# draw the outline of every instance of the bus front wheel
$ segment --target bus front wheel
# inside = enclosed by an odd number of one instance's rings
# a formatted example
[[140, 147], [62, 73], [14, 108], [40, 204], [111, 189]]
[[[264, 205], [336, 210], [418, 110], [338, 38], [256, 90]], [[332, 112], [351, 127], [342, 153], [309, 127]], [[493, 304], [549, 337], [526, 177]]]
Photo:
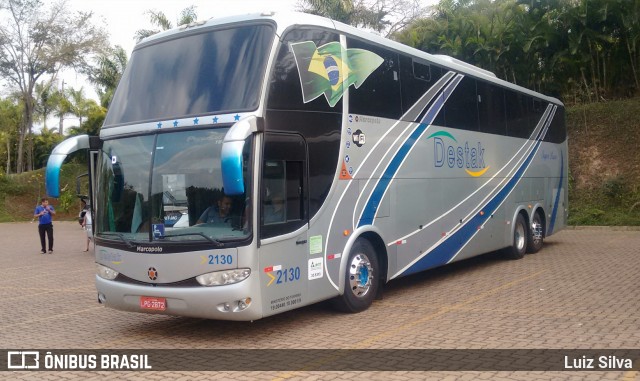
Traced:
[[337, 309], [345, 312], [356, 313], [366, 310], [372, 303], [378, 290], [380, 272], [378, 260], [374, 249], [370, 242], [365, 239], [358, 239], [354, 244], [350, 252], [345, 273], [345, 286], [344, 293], [336, 299], [334, 304]]
[[527, 248], [528, 234], [529, 236], [528, 230], [525, 219], [522, 214], [518, 214], [515, 223], [513, 231], [512, 243], [510, 247], [507, 248], [505, 252], [506, 256], [510, 259], [521, 259], [525, 254]]

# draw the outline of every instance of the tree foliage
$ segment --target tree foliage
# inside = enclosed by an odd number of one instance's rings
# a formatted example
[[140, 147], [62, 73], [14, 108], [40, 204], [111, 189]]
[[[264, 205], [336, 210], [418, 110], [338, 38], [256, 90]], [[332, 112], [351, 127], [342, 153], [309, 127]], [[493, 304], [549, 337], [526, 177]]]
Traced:
[[610, 97], [631, 96], [640, 90], [639, 78], [640, 44], [640, 0], [441, 0], [430, 17], [418, 20], [394, 36], [398, 41], [431, 53], [449, 55], [491, 71], [503, 79], [543, 92], [563, 97], [567, 101], [599, 101]]
[[95, 66], [90, 69], [88, 75], [89, 81], [96, 86], [97, 91], [102, 107], [108, 108], [110, 104], [116, 89], [128, 62], [127, 52], [119, 45], [109, 49], [97, 57]]
[[[33, 94], [36, 84], [47, 76], [56, 75], [61, 68], [70, 68], [81, 69], [89, 64], [87, 58], [96, 51], [100, 51], [106, 44], [106, 32], [91, 23], [91, 13], [81, 13], [74, 14], [68, 10], [65, 1], [56, 2], [47, 7], [41, 0], [0, 0], [0, 74], [10, 85], [19, 92], [23, 106], [23, 121], [19, 129], [18, 152], [16, 167], [18, 173], [23, 172], [23, 151], [25, 138], [32, 133], [33, 117], [35, 111]], [[27, 170], [33, 169], [29, 160]]]
[[421, 4], [419, 0], [300, 0], [298, 4], [298, 9], [303, 12], [323, 16], [357, 27], [373, 29], [375, 31], [387, 35], [391, 35], [425, 14], [426, 10]]
[[0, 99], [0, 154], [0, 162], [4, 162], [5, 173], [8, 174], [12, 172], [12, 158], [14, 154], [12, 148], [16, 139], [18, 128], [22, 122], [22, 110], [19, 102], [15, 99], [10, 98]]
[[[149, 16], [151, 24], [157, 27], [156, 29], [141, 29], [135, 32], [135, 38], [138, 43], [145, 38], [163, 31], [171, 29], [174, 27], [172, 23], [162, 11], [150, 10], [145, 13]], [[191, 6], [186, 8], [181, 11], [180, 16], [176, 23], [176, 26], [186, 25], [191, 23], [197, 21], [197, 15], [194, 4]]]
[[106, 116], [107, 109], [99, 105], [94, 100], [90, 99], [85, 101], [88, 106], [86, 110], [86, 118], [79, 126], [70, 128], [68, 132], [69, 136], [84, 134], [92, 136], [97, 136]]

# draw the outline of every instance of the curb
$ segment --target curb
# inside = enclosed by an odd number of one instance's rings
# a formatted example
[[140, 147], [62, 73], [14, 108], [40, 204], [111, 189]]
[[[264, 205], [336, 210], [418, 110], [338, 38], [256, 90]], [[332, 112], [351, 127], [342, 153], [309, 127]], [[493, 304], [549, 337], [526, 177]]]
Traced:
[[605, 230], [610, 231], [640, 231], [640, 226], [567, 226], [563, 229], [572, 230], [592, 230], [601, 231]]

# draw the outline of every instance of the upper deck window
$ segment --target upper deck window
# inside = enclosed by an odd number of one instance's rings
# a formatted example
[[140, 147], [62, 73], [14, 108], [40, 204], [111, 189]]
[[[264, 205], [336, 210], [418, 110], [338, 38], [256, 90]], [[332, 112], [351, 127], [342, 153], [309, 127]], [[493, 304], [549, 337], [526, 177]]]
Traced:
[[179, 34], [158, 42], [142, 46], [134, 51], [116, 92], [105, 122], [105, 126], [154, 120], [165, 120], [196, 115], [249, 111], [257, 108], [268, 55], [274, 35], [274, 29], [270, 24], [236, 26], [231, 28], [209, 30], [196, 34]]

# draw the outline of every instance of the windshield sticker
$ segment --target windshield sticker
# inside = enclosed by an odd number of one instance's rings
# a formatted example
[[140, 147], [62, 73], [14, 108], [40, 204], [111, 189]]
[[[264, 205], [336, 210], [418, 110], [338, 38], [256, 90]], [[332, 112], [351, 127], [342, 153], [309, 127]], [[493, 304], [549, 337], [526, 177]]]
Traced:
[[317, 235], [319, 236], [314, 236], [310, 237], [309, 241], [310, 243], [310, 254], [317, 254], [322, 253], [322, 235]]
[[324, 94], [329, 106], [334, 107], [342, 97], [345, 91], [352, 85], [357, 89], [363, 84], [370, 74], [378, 68], [383, 62], [383, 58], [372, 52], [361, 49], [346, 49], [338, 42], [331, 42], [319, 47], [312, 41], [307, 41], [296, 43], [291, 43], [290, 48], [294, 55], [300, 78], [304, 103], [310, 102]]
[[164, 224], [152, 224], [154, 238], [163, 238], [165, 235], [165, 228]]
[[323, 275], [323, 258], [321, 257], [319, 258], [313, 258], [309, 259], [308, 264], [308, 280], [322, 279]]
[[365, 144], [366, 140], [365, 133], [358, 129], [353, 133], [352, 138], [354, 143], [357, 147], [361, 147]]

